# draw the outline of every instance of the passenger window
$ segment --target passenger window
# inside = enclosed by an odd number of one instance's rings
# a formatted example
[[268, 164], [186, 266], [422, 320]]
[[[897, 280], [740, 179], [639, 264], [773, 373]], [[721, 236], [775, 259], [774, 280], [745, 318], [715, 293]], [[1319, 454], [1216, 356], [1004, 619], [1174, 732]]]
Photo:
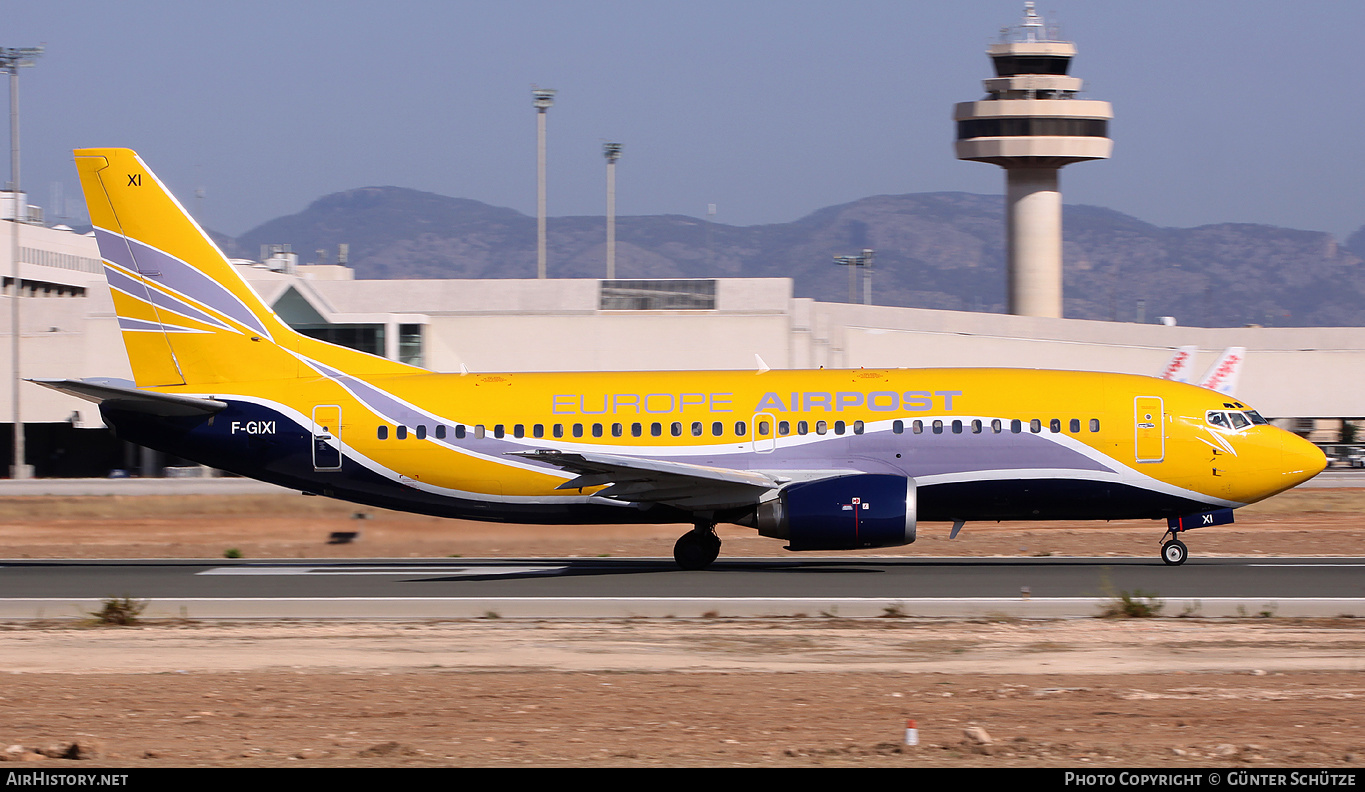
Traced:
[[612, 437], [622, 437], [624, 433], [624, 428], [622, 423], [613, 423], [611, 429]]
[[650, 432], [652, 437], [658, 437], [662, 436], [662, 424], [657, 422], [651, 424], [651, 428]]
[[785, 436], [789, 435], [791, 430], [790, 423], [786, 420], [778, 422], [778, 434], [781, 436]]
[[736, 436], [742, 438], [747, 434], [746, 423], [742, 421], [737, 421], [734, 427]]
[[395, 431], [395, 435], [396, 439], [401, 440], [406, 439], [407, 435], [407, 426], [397, 426]]
[[759, 421], [756, 425], [756, 434], [761, 437], [767, 437], [770, 433], [770, 424], [766, 421]]
[[481, 439], [485, 438], [486, 434], [486, 430], [484, 425], [476, 425], [474, 428], [475, 439]]
[[692, 422], [691, 431], [692, 436], [697, 437], [701, 437], [704, 433], [704, 426], [701, 421]]
[[1003, 425], [1001, 419], [993, 419], [991, 424], [992, 432], [997, 434], [1002, 433], [1003, 429]]
[[1089, 428], [1090, 432], [1095, 433], [1099, 432], [1100, 428], [1100, 423], [1099, 419], [1090, 419], [1089, 424]]
[[532, 436], [536, 438], [544, 438], [544, 426], [540, 424], [535, 424], [532, 429]]
[[425, 425], [418, 425], [415, 431], [416, 439], [420, 440], [424, 440], [427, 434]]
[[934, 420], [932, 424], [932, 430], [934, 434], [942, 434], [944, 425], [942, 420]]
[[584, 428], [582, 424], [575, 423], [572, 427], [572, 436], [576, 438], [581, 438], [584, 434]]
[[815, 426], [815, 431], [817, 435], [824, 435], [828, 432], [828, 427], [827, 422], [822, 420], [817, 422]]
[[913, 434], [922, 434], [924, 426], [922, 420], [915, 420], [912, 424], [912, 430]]
[[1080, 429], [1080, 419], [1071, 419], [1069, 425], [1069, 431], [1074, 434], [1079, 434], [1081, 430]]
[[1042, 428], [1041, 425], [1041, 421], [1038, 419], [1031, 419], [1029, 424], [1031, 433], [1040, 433]]
[[853, 421], [853, 431], [855, 435], [862, 435], [865, 429], [864, 422], [860, 420]]
[[640, 437], [643, 433], [643, 429], [641, 423], [633, 423], [631, 427], [631, 437]]
[[447, 436], [447, 427], [444, 425], [436, 425], [434, 432], [436, 439], [444, 440]]
[[904, 422], [898, 419], [893, 422], [892, 430], [894, 434], [902, 434], [904, 431]]
[[961, 434], [963, 431], [963, 424], [961, 420], [953, 420], [951, 426], [953, 434]]
[[973, 420], [971, 423], [971, 430], [973, 434], [981, 434], [983, 430], [983, 422], [980, 420]]
[[843, 435], [845, 432], [845, 422], [841, 421], [836, 421], [834, 424], [834, 430], [836, 435]]
[[498, 424], [494, 426], [493, 433], [494, 437], [500, 439], [505, 436], [505, 430], [504, 425]]
[[724, 427], [722, 422], [717, 421], [712, 423], [711, 431], [713, 436], [718, 437], [722, 436]]
[[554, 424], [552, 428], [552, 434], [554, 438], [562, 438], [564, 435], [564, 426], [561, 424]]
[[521, 438], [525, 436], [524, 426], [520, 424], [516, 424], [513, 428], [513, 436], [516, 438]]
[[797, 434], [803, 436], [809, 433], [809, 427], [808, 422], [803, 420], [797, 423]]
[[1059, 433], [1061, 430], [1061, 423], [1060, 419], [1051, 419], [1049, 423], [1049, 428], [1051, 433]]
[[683, 426], [681, 422], [673, 422], [670, 427], [672, 437], [681, 437], [683, 433]]
[[465, 426], [461, 424], [455, 426], [455, 435], [457, 439], [463, 439], [466, 437], [467, 431]]
[[1015, 419], [1011, 421], [1011, 433], [1018, 434], [1022, 432], [1022, 423], [1020, 419]]
[[386, 425], [379, 425], [377, 431], [377, 439], [382, 440], [388, 439], [389, 431], [389, 427]]
[[603, 437], [603, 425], [599, 423], [594, 423], [592, 426], [592, 437], [599, 438]]

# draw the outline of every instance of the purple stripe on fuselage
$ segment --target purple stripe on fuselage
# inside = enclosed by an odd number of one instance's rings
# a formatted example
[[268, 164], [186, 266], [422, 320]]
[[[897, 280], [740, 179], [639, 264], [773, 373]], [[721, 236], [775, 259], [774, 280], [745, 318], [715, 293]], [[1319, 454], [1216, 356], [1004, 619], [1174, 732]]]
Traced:
[[[764, 470], [827, 468], [847, 468], [878, 472], [897, 472], [912, 477], [986, 471], [1071, 470], [1079, 472], [1109, 472], [1113, 469], [1081, 452], [1034, 433], [931, 434], [897, 434], [884, 430], [857, 435], [828, 435], [816, 441], [784, 446], [780, 437], [774, 452], [761, 454], [750, 451], [723, 452], [701, 455], [643, 455], [620, 449], [603, 449], [608, 453], [689, 464]], [[420, 425], [461, 423], [411, 407], [377, 387], [312, 360], [315, 367], [347, 388], [367, 407], [393, 423], [413, 428]], [[563, 447], [554, 438], [525, 438], [518, 442], [489, 436], [439, 439], [428, 433], [427, 441], [497, 458], [509, 451]], [[523, 458], [519, 462], [545, 468], [549, 472], [562, 472], [555, 466]]]
[[125, 273], [107, 265], [105, 269], [106, 278], [111, 287], [143, 300], [148, 300], [155, 306], [222, 329], [237, 332], [228, 325], [198, 308], [174, 297], [154, 289], [150, 289]]
[[157, 249], [135, 240], [96, 228], [96, 236], [102, 256], [113, 263], [152, 279], [164, 287], [198, 302], [266, 336], [270, 335], [262, 323], [243, 302], [230, 291], [213, 279], [192, 266]]

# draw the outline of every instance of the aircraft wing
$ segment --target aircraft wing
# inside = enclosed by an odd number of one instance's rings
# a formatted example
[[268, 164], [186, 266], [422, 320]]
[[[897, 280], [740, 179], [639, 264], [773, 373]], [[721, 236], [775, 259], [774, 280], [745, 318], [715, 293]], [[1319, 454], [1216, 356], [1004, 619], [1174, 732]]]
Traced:
[[601, 497], [634, 502], [655, 502], [692, 510], [704, 510], [756, 504], [764, 493], [782, 486], [779, 481], [767, 475], [756, 472], [589, 452], [585, 453], [541, 449], [509, 453], [549, 464], [578, 475], [556, 488], [561, 490], [610, 485], [594, 494]]
[[29, 379], [34, 383], [96, 403], [115, 402], [119, 407], [134, 412], [164, 417], [180, 417], [212, 414], [227, 408], [227, 403], [217, 400], [140, 390], [127, 380], [104, 379]]

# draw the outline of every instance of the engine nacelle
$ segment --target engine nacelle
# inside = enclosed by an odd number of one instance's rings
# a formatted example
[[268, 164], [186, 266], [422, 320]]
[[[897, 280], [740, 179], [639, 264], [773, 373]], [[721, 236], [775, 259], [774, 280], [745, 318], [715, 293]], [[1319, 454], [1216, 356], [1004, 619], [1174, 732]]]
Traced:
[[917, 504], [915, 480], [904, 476], [883, 474], [857, 474], [793, 484], [781, 490], [777, 498], [759, 506], [755, 517], [760, 535], [788, 540], [788, 550], [842, 550], [906, 545], [915, 541]]

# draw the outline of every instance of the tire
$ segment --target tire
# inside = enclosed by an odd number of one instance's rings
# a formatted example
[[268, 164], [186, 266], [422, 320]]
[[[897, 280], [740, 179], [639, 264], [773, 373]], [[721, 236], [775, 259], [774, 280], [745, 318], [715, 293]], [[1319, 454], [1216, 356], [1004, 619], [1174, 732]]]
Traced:
[[1188, 549], [1180, 540], [1171, 540], [1163, 545], [1161, 555], [1164, 562], [1168, 565], [1175, 566], [1182, 565], [1186, 560], [1188, 556]]
[[707, 568], [718, 556], [721, 544], [720, 540], [712, 533], [702, 534], [692, 530], [679, 538], [675, 544], [674, 551], [674, 557], [676, 562], [681, 569], [689, 571], [695, 571]]

